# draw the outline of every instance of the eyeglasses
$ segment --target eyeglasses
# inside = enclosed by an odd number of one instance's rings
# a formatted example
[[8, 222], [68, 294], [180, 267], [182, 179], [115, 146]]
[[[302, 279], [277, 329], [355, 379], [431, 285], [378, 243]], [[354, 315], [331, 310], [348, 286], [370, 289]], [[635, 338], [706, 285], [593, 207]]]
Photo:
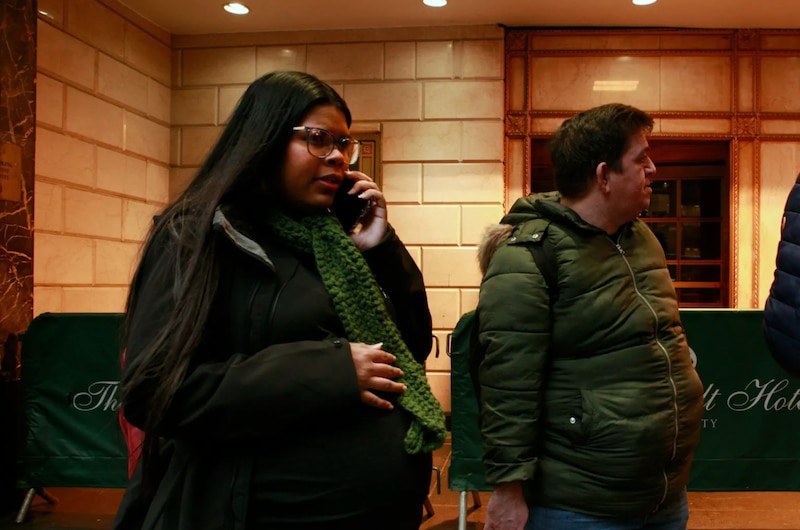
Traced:
[[335, 148], [341, 152], [346, 162], [350, 165], [356, 162], [359, 156], [361, 144], [360, 141], [348, 136], [344, 136], [337, 139], [332, 133], [324, 129], [313, 127], [301, 126], [293, 127], [293, 131], [304, 131], [306, 134], [307, 149], [310, 154], [318, 158], [323, 159], [329, 156]]

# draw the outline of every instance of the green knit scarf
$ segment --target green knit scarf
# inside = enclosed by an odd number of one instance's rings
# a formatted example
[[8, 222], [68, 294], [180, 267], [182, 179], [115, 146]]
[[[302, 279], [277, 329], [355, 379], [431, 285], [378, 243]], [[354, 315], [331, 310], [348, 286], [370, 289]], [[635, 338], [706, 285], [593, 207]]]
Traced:
[[398, 404], [414, 416], [404, 441], [406, 452], [410, 454], [432, 451], [443, 444], [446, 434], [445, 419], [441, 406], [430, 390], [423, 367], [416, 362], [387, 311], [380, 289], [366, 261], [335, 217], [328, 215], [309, 216], [297, 221], [275, 211], [268, 220], [269, 227], [281, 241], [291, 248], [314, 256], [319, 273], [350, 341], [368, 344], [384, 343], [382, 349], [397, 356], [396, 365], [405, 375], [398, 381], [406, 385], [406, 391], [398, 396]]

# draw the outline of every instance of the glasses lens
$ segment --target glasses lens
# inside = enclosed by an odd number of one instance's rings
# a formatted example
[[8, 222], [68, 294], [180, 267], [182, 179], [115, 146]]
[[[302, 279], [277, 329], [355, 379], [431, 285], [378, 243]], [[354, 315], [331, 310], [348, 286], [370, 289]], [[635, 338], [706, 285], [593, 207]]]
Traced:
[[356, 162], [359, 156], [360, 152], [361, 144], [359, 141], [352, 138], [342, 138], [339, 143], [339, 147], [349, 164], [352, 164]]
[[315, 156], [322, 158], [326, 157], [332, 150], [334, 143], [334, 138], [332, 134], [326, 130], [315, 128], [307, 128], [307, 144], [309, 153]]

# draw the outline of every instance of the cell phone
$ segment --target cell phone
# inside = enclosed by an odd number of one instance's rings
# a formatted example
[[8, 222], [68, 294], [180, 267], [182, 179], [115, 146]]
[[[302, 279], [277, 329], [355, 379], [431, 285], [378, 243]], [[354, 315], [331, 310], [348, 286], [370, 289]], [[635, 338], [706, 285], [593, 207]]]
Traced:
[[351, 233], [359, 222], [369, 209], [371, 205], [371, 201], [359, 198], [357, 195], [349, 195], [348, 192], [352, 188], [355, 183], [355, 179], [345, 178], [336, 193], [331, 209], [347, 233]]

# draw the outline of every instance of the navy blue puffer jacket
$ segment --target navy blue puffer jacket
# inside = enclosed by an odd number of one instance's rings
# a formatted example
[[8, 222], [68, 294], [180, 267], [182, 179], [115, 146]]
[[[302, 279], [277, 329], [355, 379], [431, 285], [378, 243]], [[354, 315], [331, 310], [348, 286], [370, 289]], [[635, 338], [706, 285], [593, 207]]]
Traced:
[[766, 340], [774, 358], [787, 372], [800, 378], [800, 174], [798, 178], [790, 192], [787, 200], [777, 254], [775, 275], [766, 304], [763, 323]]

